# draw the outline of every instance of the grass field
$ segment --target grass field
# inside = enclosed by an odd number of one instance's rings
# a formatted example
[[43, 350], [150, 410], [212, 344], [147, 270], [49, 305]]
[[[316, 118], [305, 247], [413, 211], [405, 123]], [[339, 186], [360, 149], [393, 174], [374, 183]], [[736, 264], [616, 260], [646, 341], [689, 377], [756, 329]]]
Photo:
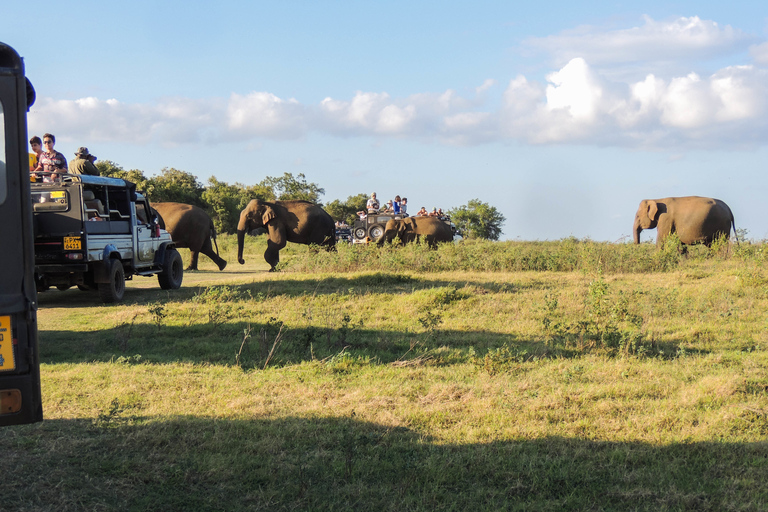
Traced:
[[199, 271], [186, 273], [181, 291], [161, 292], [155, 279], [141, 278], [129, 283], [124, 304], [103, 306], [88, 292], [51, 290], [40, 295], [39, 318], [45, 422], [0, 430], [0, 448], [7, 470], [2, 479], [0, 510], [456, 510], [766, 510], [768, 501], [768, 252], [764, 243], [694, 249], [684, 258], [675, 249], [584, 241], [477, 243], [443, 246], [440, 250], [342, 247], [335, 254], [290, 245], [282, 254], [281, 272], [268, 274], [261, 239], [249, 239], [245, 267], [236, 263], [234, 238], [221, 237], [222, 255], [230, 264], [222, 273], [204, 256]]

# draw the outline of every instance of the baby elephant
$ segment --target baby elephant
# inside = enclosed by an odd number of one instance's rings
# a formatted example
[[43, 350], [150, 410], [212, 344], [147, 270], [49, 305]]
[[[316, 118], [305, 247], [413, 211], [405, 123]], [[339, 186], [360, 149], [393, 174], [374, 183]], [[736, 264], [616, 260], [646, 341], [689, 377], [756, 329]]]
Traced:
[[[215, 229], [212, 219], [203, 209], [196, 206], [179, 203], [167, 202], [160, 203], [153, 203], [152, 207], [159, 216], [159, 220], [161, 227], [169, 232], [173, 240], [178, 248], [189, 248], [191, 252], [191, 262], [186, 270], [197, 270], [199, 253], [206, 255], [215, 262], [221, 271], [228, 263], [219, 256]], [[211, 240], [216, 247], [216, 251], [214, 252]]]
[[683, 245], [704, 244], [709, 247], [715, 239], [722, 235], [728, 239], [732, 226], [735, 234], [735, 227], [734, 216], [726, 203], [718, 199], [693, 196], [641, 200], [633, 225], [634, 240], [635, 244], [640, 244], [640, 233], [645, 229], [658, 228], [656, 243], [658, 248], [662, 247], [666, 237], [673, 233], [677, 233]]

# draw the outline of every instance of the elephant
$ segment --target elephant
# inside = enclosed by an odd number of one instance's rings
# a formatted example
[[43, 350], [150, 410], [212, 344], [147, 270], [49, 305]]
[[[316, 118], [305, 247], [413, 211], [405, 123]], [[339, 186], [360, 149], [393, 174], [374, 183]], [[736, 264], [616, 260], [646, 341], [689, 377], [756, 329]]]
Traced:
[[[159, 202], [152, 205], [153, 209], [159, 218], [160, 227], [168, 231], [178, 248], [189, 248], [191, 252], [191, 261], [186, 270], [197, 270], [199, 253], [206, 255], [223, 271], [228, 263], [218, 255], [218, 246], [216, 240], [216, 231], [212, 220], [205, 210], [196, 206], [181, 203], [169, 202]], [[211, 241], [216, 248], [215, 253]]]
[[279, 262], [279, 251], [289, 242], [308, 245], [316, 244], [330, 250], [336, 249], [335, 223], [331, 216], [319, 206], [311, 202], [300, 200], [290, 200], [269, 202], [253, 198], [241, 212], [237, 230], [238, 244], [238, 262], [244, 265], [243, 252], [245, 234], [259, 228], [265, 228], [268, 233], [267, 249], [264, 254], [264, 258], [271, 267], [270, 271], [275, 271], [276, 267]]
[[395, 238], [399, 238], [401, 244], [423, 240], [432, 248], [437, 248], [438, 242], [448, 242], [453, 240], [453, 232], [450, 225], [445, 222], [434, 217], [427, 217], [417, 216], [415, 217], [408, 217], [401, 219], [390, 219], [385, 226], [384, 234], [379, 241], [377, 245], [381, 246], [385, 242], [392, 242]]
[[677, 233], [683, 245], [704, 244], [709, 247], [718, 236], [729, 238], [731, 226], [736, 234], [734, 216], [726, 203], [717, 199], [694, 196], [687, 196], [641, 201], [633, 223], [634, 240], [635, 244], [639, 244], [641, 230], [658, 228], [656, 244], [658, 248], [662, 248], [665, 238], [673, 233]]

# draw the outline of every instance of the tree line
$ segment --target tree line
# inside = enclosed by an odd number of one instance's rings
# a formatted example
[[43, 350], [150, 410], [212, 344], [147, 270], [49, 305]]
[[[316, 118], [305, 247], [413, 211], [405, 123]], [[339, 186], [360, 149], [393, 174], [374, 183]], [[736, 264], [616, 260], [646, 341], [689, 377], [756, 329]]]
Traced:
[[[219, 233], [236, 233], [240, 212], [253, 198], [265, 201], [284, 200], [303, 200], [322, 205], [334, 220], [352, 225], [357, 218], [357, 212], [365, 209], [368, 195], [364, 193], [350, 196], [344, 201], [336, 199], [323, 205], [320, 198], [326, 191], [316, 183], [308, 182], [305, 175], [301, 173], [295, 176], [287, 172], [278, 177], [268, 176], [255, 185], [247, 185], [237, 182], [230, 184], [211, 177], [206, 185], [199, 182], [198, 178], [190, 173], [173, 168], [163, 168], [157, 176], [148, 177], [139, 169], [126, 170], [114, 162], [107, 160], [95, 163], [101, 175], [124, 179], [135, 183], [138, 189], [146, 192], [153, 202], [176, 202], [194, 205], [203, 208], [210, 214]], [[468, 204], [446, 211], [464, 237], [498, 240], [501, 234], [501, 226], [506, 218], [494, 207], [474, 198]]]

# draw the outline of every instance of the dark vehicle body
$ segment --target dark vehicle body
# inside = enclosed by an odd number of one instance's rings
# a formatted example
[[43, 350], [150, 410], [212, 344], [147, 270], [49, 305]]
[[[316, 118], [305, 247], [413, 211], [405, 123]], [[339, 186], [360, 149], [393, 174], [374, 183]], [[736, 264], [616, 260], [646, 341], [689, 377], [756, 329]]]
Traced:
[[33, 216], [31, 211], [26, 113], [34, 101], [35, 93], [30, 83], [26, 80], [23, 61], [13, 48], [0, 42], [0, 220], [0, 238], [5, 248], [0, 254], [0, 426], [5, 426], [37, 422], [43, 420], [39, 366], [37, 314], [37, 299], [34, 278]]
[[85, 291], [96, 290], [104, 302], [117, 302], [122, 300], [126, 281], [136, 276], [157, 276], [163, 290], [180, 288], [183, 275], [181, 259], [169, 234], [160, 228], [145, 196], [135, 190], [135, 185], [127, 180], [96, 176], [63, 174], [50, 183], [35, 182], [30, 186], [34, 214], [35, 244], [35, 279], [38, 292], [47, 291], [52, 285], [62, 291], [75, 286]]
[[352, 229], [348, 227], [340, 227], [335, 230], [336, 239], [337, 243], [352, 243], [353, 240]]

